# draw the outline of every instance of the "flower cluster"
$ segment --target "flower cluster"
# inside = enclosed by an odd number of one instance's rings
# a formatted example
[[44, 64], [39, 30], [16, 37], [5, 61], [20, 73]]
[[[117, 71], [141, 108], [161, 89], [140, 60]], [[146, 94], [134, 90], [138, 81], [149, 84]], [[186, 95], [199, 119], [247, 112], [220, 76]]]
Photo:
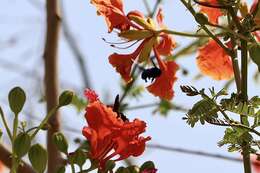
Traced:
[[[91, 0], [91, 3], [96, 6], [98, 14], [104, 17], [108, 27], [108, 33], [116, 29], [119, 31], [119, 37], [129, 43], [129, 42], [140, 43], [134, 52], [127, 54], [122, 54], [114, 53], [109, 56], [109, 62], [122, 77], [127, 84], [132, 81], [132, 70], [135, 63], [154, 66], [152, 68], [146, 69], [142, 68], [143, 72], [142, 77], [145, 81], [148, 79], [156, 80], [152, 84], [147, 87], [148, 91], [154, 95], [160, 97], [160, 98], [169, 100], [173, 98], [174, 94], [173, 89], [173, 85], [176, 80], [176, 72], [179, 66], [173, 61], [163, 60], [161, 56], [167, 56], [172, 54], [173, 49], [176, 45], [176, 44], [172, 37], [163, 31], [166, 28], [163, 22], [163, 16], [162, 11], [160, 8], [156, 17], [156, 22], [150, 18], [144, 16], [140, 11], [131, 11], [126, 15], [123, 10], [123, 4], [121, 0]], [[157, 62], [157, 66], [151, 55], [152, 51]]]
[[105, 105], [99, 100], [97, 95], [91, 90], [86, 90], [85, 95], [89, 102], [88, 106], [86, 108], [86, 112], [85, 117], [87, 121], [88, 125], [83, 128], [82, 133], [87, 139], [90, 143], [91, 148], [90, 153], [90, 157], [98, 162], [100, 170], [104, 169], [106, 161], [112, 159], [116, 156], [120, 156], [114, 160], [117, 161], [122, 160], [132, 156], [139, 156], [144, 152], [145, 146], [146, 141], [150, 140], [150, 137], [143, 137], [138, 135], [144, 132], [146, 127], [146, 123], [138, 119], [133, 120], [132, 122], [127, 119], [122, 117], [120, 113], [112, 108]]

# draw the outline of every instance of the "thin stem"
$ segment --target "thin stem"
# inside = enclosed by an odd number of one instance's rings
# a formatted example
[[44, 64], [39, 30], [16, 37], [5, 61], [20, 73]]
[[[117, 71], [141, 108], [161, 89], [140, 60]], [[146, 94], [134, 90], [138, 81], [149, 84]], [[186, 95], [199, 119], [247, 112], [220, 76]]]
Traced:
[[19, 122], [18, 118], [18, 114], [15, 114], [15, 116], [13, 122], [13, 128], [12, 143], [12, 162], [11, 173], [16, 173], [18, 165], [18, 158], [16, 157], [16, 153], [14, 151], [14, 142], [16, 138], [18, 126], [18, 120]]
[[[247, 83], [248, 65], [248, 57], [247, 42], [243, 40], [241, 40], [241, 56], [242, 60], [241, 63], [242, 81], [241, 94], [244, 101], [247, 101], [248, 97], [247, 94]], [[250, 150], [249, 152], [250, 147], [248, 142], [244, 142], [244, 143], [242, 146], [243, 151], [242, 151], [244, 167], [244, 172], [247, 173], [251, 173], [250, 155]], [[241, 115], [241, 123], [243, 124], [247, 124], [248, 121], [247, 116], [243, 115]]]
[[208, 23], [207, 25], [221, 29], [229, 33], [230, 34], [239, 38], [245, 40], [249, 42], [251, 42], [251, 40], [245, 36], [232, 30], [232, 29], [227, 28], [216, 24]]
[[[240, 39], [241, 45], [241, 89], [241, 94], [243, 101], [247, 101], [248, 98], [247, 93], [247, 85], [248, 65], [248, 58], [247, 41]], [[247, 173], [251, 173], [250, 150], [250, 145], [248, 142], [244, 142], [242, 145], [242, 151], [244, 168], [244, 172]], [[233, 7], [229, 7], [228, 10], [228, 11], [232, 18], [234, 22], [240, 33], [245, 34], [243, 35], [248, 35], [248, 33], [246, 32], [241, 24]], [[247, 116], [243, 115], [240, 115], [241, 123], [244, 124], [248, 124], [248, 121]]]
[[44, 119], [37, 128], [31, 136], [31, 140], [34, 138], [39, 131], [39, 130], [43, 128], [46, 123], [47, 123], [51, 116], [55, 114], [58, 109], [58, 107], [53, 108], [47, 115], [46, 115]]
[[[151, 103], [147, 104], [135, 106], [125, 108], [125, 110], [134, 110], [148, 108], [158, 106], [161, 104], [159, 103]], [[179, 111], [187, 112], [189, 110], [187, 109], [182, 107], [171, 103], [171, 107], [172, 105], [171, 109]]]
[[7, 121], [6, 120], [2, 109], [0, 105], [0, 114], [5, 128], [9, 137], [10, 141], [12, 141], [12, 135], [9, 127], [8, 126]]
[[[233, 56], [231, 56], [232, 61], [232, 65], [234, 73], [235, 81], [236, 83], [237, 93], [240, 93], [241, 89], [241, 81], [240, 70], [238, 60], [237, 53], [237, 49], [235, 49], [236, 43], [236, 41], [234, 35], [232, 35], [231, 37], [230, 35], [231, 41], [231, 45], [233, 53]], [[228, 15], [228, 19], [229, 27], [232, 28], [233, 28], [233, 23], [231, 21], [230, 15]]]
[[151, 8], [150, 7], [147, 1], [148, 0], [143, 0], [143, 2], [147, 12], [149, 15], [152, 14]]
[[163, 33], [175, 35], [189, 37], [194, 37], [198, 38], [203, 37], [207, 37], [205, 38], [209, 37], [208, 35], [204, 34], [197, 34], [182, 32], [171, 30], [165, 29], [163, 29], [156, 32], [161, 33]]
[[149, 17], [153, 18], [154, 17], [157, 10], [162, 1], [163, 0], [157, 0], [154, 6], [152, 13], [150, 13]]
[[[217, 37], [217, 36], [214, 35], [204, 24], [200, 23], [199, 23], [201, 27], [209, 36], [210, 37], [218, 43], [218, 45], [224, 49], [228, 55], [232, 56], [232, 54], [231, 50], [224, 45]], [[185, 0], [181, 0], [181, 1], [184, 5], [190, 12], [194, 17], [195, 19], [196, 13], [196, 12], [192, 7], [191, 5], [190, 7], [190, 3], [189, 5]]]
[[71, 164], [71, 169], [72, 173], [76, 173], [75, 168], [75, 166], [71, 161], [70, 166]]
[[206, 121], [210, 124], [211, 124], [219, 126], [235, 127], [238, 128], [245, 129], [259, 136], [260, 136], [260, 132], [259, 132], [256, 130], [252, 128], [242, 124], [240, 124], [236, 122], [220, 123], [216, 122]]

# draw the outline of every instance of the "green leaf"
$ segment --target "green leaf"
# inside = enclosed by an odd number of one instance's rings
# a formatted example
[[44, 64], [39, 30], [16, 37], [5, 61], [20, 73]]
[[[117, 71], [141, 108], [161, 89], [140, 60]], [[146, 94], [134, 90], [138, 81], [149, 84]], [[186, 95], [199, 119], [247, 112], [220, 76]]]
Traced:
[[215, 105], [212, 100], [206, 99], [202, 99], [193, 105], [192, 109], [191, 109], [188, 111], [186, 119], [187, 119], [187, 123], [193, 127], [194, 127], [197, 122], [200, 121], [202, 125], [203, 124], [209, 119], [213, 119], [217, 117], [218, 110], [216, 106]]
[[14, 142], [14, 153], [20, 158], [22, 158], [29, 150], [31, 145], [31, 141], [30, 136], [26, 133], [20, 133], [16, 138]]
[[23, 107], [26, 100], [26, 95], [22, 88], [18, 87], [16, 87], [12, 89], [9, 93], [8, 97], [9, 101], [9, 105], [11, 109], [16, 115], [20, 113]]
[[33, 168], [39, 173], [44, 173], [44, 171], [46, 168], [47, 161], [48, 157], [47, 152], [40, 144], [36, 144], [34, 145], [30, 148], [28, 156]]
[[222, 99], [220, 102], [222, 108], [229, 111], [240, 115], [244, 115], [254, 117], [260, 116], [260, 114], [258, 113], [260, 105], [259, 103], [260, 99], [256, 96], [249, 100], [250, 101], [245, 102], [240, 100], [236, 94], [232, 94], [231, 97], [231, 98], [226, 99]]
[[53, 141], [56, 146], [59, 150], [60, 151], [66, 154], [68, 153], [68, 143], [64, 135], [60, 132], [56, 132], [53, 136]]
[[249, 53], [252, 60], [258, 67], [258, 71], [260, 72], [260, 45], [258, 44], [253, 44], [253, 45], [249, 47]]
[[218, 142], [218, 146], [229, 145], [228, 150], [230, 152], [237, 151], [241, 149], [243, 147], [241, 147], [246, 141], [246, 143], [250, 143], [253, 139], [253, 137], [249, 134], [247, 130], [239, 128], [228, 128], [225, 130], [225, 134], [222, 140]]

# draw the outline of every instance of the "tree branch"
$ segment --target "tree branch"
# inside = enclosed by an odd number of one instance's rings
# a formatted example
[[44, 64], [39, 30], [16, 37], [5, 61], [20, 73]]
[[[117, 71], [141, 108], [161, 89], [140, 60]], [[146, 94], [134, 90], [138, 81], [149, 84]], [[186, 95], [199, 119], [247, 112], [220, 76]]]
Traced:
[[[47, 104], [47, 112], [49, 112], [58, 105], [58, 92], [59, 88], [58, 71], [58, 44], [59, 38], [60, 24], [59, 7], [58, 0], [47, 0], [46, 8], [47, 16], [47, 30], [45, 48], [44, 54], [45, 72], [45, 92]], [[56, 112], [49, 120], [50, 128], [47, 133], [47, 139], [48, 161], [48, 173], [55, 173], [57, 168], [62, 165], [62, 160], [61, 155], [55, 145], [52, 141], [52, 137], [54, 133], [60, 130], [60, 119], [59, 112]]]
[[[13, 167], [12, 166], [12, 160], [11, 155], [12, 155], [10, 151], [2, 145], [0, 145], [0, 159], [5, 166], [9, 168]], [[18, 168], [18, 172], [21, 173], [36, 173], [32, 168], [32, 167], [23, 161], [22, 162]]]
[[218, 154], [215, 154], [202, 151], [193, 150], [182, 148], [180, 148], [165, 146], [157, 144], [148, 144], [147, 147], [150, 148], [164, 150], [166, 151], [177, 152], [185, 154], [201, 156], [214, 158], [219, 159], [225, 160], [238, 162], [242, 162], [242, 159], [238, 158], [231, 157]]

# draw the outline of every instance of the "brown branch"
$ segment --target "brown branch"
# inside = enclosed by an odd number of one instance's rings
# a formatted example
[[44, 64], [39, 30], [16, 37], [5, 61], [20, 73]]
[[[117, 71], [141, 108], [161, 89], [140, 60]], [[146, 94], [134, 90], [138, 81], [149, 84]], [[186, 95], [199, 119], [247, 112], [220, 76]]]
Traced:
[[[6, 167], [11, 168], [12, 164], [12, 160], [11, 155], [12, 155], [10, 151], [2, 145], [0, 145], [0, 159], [1, 161]], [[21, 163], [18, 169], [18, 172], [21, 173], [36, 173], [32, 168], [32, 167], [23, 161], [22, 160], [22, 165]]]
[[[44, 54], [45, 72], [45, 91], [47, 106], [47, 113], [52, 109], [58, 105], [58, 92], [59, 88], [58, 71], [58, 46], [60, 26], [60, 22], [59, 7], [58, 0], [47, 0], [46, 8], [47, 16], [47, 30], [45, 48]], [[55, 173], [58, 167], [62, 165], [62, 159], [60, 153], [52, 141], [52, 137], [55, 132], [60, 131], [60, 119], [59, 112], [56, 112], [49, 120], [50, 128], [47, 133], [47, 139], [48, 161], [48, 173]]]
[[182, 148], [171, 147], [157, 144], [148, 144], [147, 147], [149, 148], [163, 150], [173, 152], [177, 152], [185, 154], [201, 156], [214, 158], [219, 159], [225, 160], [229, 161], [242, 162], [242, 159], [240, 158], [236, 158], [222, 155], [218, 154], [210, 153], [202, 151], [193, 150]]

